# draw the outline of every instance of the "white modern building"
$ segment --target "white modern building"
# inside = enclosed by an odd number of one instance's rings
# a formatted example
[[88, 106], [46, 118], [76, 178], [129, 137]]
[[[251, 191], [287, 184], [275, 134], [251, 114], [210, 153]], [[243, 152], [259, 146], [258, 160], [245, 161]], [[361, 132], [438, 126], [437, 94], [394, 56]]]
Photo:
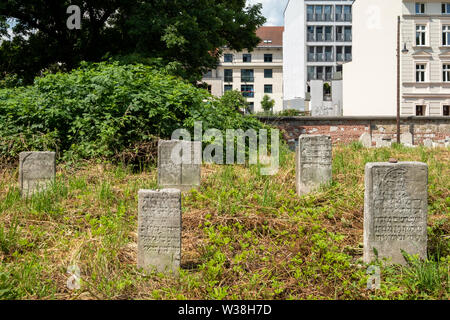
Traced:
[[397, 101], [397, 19], [401, 18], [400, 29], [400, 61], [401, 75], [400, 80], [401, 114], [405, 116], [448, 116], [450, 105], [450, 1], [424, 0], [420, 1], [404, 0], [357, 0], [353, 7], [353, 61], [344, 65], [343, 100], [345, 116], [396, 116]]
[[284, 56], [283, 60], [284, 68], [284, 108], [306, 111], [308, 105], [305, 100], [322, 100], [322, 96], [318, 99], [310, 95], [322, 90], [311, 90], [311, 82], [319, 81], [330, 82], [334, 79], [340, 79], [342, 74], [342, 64], [352, 60], [352, 8], [353, 0], [289, 0], [284, 13], [285, 28], [284, 35]]
[[273, 112], [283, 111], [283, 27], [271, 27], [265, 26], [258, 29], [256, 33], [262, 41], [252, 52], [247, 51], [237, 52], [229, 50], [225, 48], [218, 67], [207, 74], [203, 77], [203, 82], [207, 83], [209, 91], [214, 95], [220, 97], [227, 91], [232, 90], [239, 90], [247, 100], [251, 114], [252, 113], [264, 111], [260, 105], [265, 94], [275, 101]]

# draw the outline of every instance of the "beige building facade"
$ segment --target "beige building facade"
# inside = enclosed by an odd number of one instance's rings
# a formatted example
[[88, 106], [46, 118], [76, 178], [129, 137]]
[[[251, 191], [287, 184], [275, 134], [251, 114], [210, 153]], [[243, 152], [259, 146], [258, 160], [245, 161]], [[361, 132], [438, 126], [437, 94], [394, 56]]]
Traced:
[[237, 52], [226, 49], [223, 50], [223, 55], [221, 56], [219, 66], [204, 76], [203, 81], [208, 84], [208, 88], [213, 95], [220, 97], [227, 91], [232, 90], [239, 90], [247, 100], [249, 107], [248, 112], [253, 113], [262, 112], [261, 102], [264, 96], [267, 95], [276, 102], [272, 111], [277, 112], [283, 111], [283, 43], [282, 39], [283, 27], [262, 27], [256, 31], [262, 42], [251, 52], [247, 51]]
[[401, 115], [406, 116], [448, 116], [450, 103], [450, 71], [450, 39], [450, 1], [425, 0], [421, 1], [405, 0], [356, 0], [353, 6], [353, 61], [344, 65], [343, 102], [344, 116], [395, 116], [397, 108], [397, 20], [400, 16], [401, 70], [400, 90], [401, 104]]
[[406, 116], [449, 116], [450, 102], [450, 1], [404, 1], [402, 11], [402, 50], [405, 44], [408, 52], [402, 53], [401, 63], [402, 77], [402, 100], [401, 104], [402, 114]]

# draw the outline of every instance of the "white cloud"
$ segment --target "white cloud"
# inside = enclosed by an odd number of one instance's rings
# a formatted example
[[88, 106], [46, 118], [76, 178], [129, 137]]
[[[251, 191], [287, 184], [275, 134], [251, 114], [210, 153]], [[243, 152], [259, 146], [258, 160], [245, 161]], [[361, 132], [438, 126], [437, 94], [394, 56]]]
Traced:
[[266, 17], [267, 21], [265, 25], [270, 26], [283, 26], [284, 24], [283, 17], [283, 13], [286, 6], [288, 0], [247, 0], [248, 4], [252, 4], [261, 3], [263, 6], [262, 14]]

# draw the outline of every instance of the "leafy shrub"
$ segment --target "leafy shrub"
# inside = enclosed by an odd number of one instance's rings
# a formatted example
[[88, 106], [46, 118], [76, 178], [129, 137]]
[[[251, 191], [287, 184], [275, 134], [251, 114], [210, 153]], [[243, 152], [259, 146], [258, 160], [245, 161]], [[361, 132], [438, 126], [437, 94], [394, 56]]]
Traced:
[[69, 73], [46, 74], [43, 78], [36, 78], [33, 86], [0, 89], [0, 157], [15, 158], [19, 152], [29, 150], [53, 150], [66, 157], [82, 158], [105, 157], [111, 158], [130, 150], [138, 151], [140, 145], [147, 146], [159, 138], [169, 138], [175, 129], [185, 128], [193, 132], [194, 121], [202, 121], [204, 130], [215, 128], [220, 130], [241, 128], [245, 130], [249, 128], [258, 129], [264, 127], [258, 120], [245, 117], [234, 107], [220, 99], [214, 98], [205, 90], [200, 89], [159, 69], [138, 64], [134, 65], [121, 65], [117, 63], [108, 63], [92, 64], [83, 63], [80, 68]]

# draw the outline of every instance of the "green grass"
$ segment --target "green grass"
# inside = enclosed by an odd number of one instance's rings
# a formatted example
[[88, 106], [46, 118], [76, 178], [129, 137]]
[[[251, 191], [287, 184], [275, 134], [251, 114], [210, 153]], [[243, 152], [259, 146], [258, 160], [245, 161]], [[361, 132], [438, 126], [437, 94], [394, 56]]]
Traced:
[[[27, 201], [21, 199], [17, 184], [18, 172], [15, 168], [0, 170], [0, 299], [450, 299], [449, 265], [450, 261], [450, 149], [394, 148], [366, 149], [356, 142], [346, 147], [336, 147], [333, 156], [333, 182], [308, 196], [298, 197], [295, 191], [295, 166], [293, 153], [282, 149], [279, 173], [274, 176], [261, 176], [257, 167], [204, 165], [202, 171], [202, 187], [183, 196], [183, 238], [182, 267], [179, 280], [162, 274], [146, 274], [136, 268], [137, 244], [137, 190], [156, 188], [156, 168], [147, 168], [139, 172], [124, 166], [105, 163], [59, 164], [56, 182], [47, 191]], [[383, 261], [377, 262], [381, 269], [381, 290], [367, 291], [367, 267], [362, 262], [364, 191], [364, 167], [367, 162], [386, 161], [392, 157], [405, 161], [423, 161], [429, 164], [429, 249], [427, 261], [420, 261], [412, 257], [408, 266], [389, 266]], [[81, 290], [71, 291], [67, 288], [67, 268], [75, 264], [81, 269]]]

